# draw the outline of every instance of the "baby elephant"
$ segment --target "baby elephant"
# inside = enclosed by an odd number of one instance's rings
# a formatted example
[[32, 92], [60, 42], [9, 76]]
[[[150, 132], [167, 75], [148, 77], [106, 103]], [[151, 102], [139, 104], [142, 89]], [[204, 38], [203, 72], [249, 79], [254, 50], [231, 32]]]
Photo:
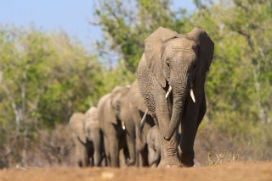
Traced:
[[156, 125], [151, 128], [150, 129], [147, 134], [147, 138], [146, 138], [148, 150], [148, 158], [149, 166], [153, 167], [157, 167], [160, 161], [161, 154], [160, 141], [160, 135], [158, 127]]
[[[161, 150], [160, 135], [158, 126], [155, 125], [148, 131], [146, 141], [147, 141], [148, 153], [148, 158], [149, 166], [153, 167], [157, 167], [159, 165], [161, 157]], [[181, 146], [180, 148], [182, 136], [179, 132], [177, 135], [178, 148], [178, 156], [180, 160], [181, 150]]]
[[103, 145], [103, 141], [102, 134], [97, 117], [97, 110], [95, 107], [91, 107], [85, 114], [81, 113], [74, 113], [71, 117], [69, 123], [69, 125], [72, 131], [72, 135], [75, 146], [76, 153], [75, 154], [78, 166], [82, 167], [89, 166], [100, 166], [104, 152]]

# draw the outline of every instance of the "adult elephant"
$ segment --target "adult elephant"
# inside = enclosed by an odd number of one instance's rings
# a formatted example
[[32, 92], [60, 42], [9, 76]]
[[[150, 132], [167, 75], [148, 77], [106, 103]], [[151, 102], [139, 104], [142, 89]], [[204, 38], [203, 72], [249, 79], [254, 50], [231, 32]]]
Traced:
[[101, 166], [101, 164], [103, 157], [104, 150], [103, 147], [103, 142], [101, 129], [100, 129], [98, 120], [97, 119], [97, 108], [93, 107], [91, 107], [85, 114], [77, 112], [72, 115], [69, 122], [69, 125], [72, 131], [72, 137], [75, 144], [76, 153], [75, 154], [78, 166], [82, 167], [89, 166]]
[[107, 163], [103, 162], [105, 155], [104, 149], [103, 136], [102, 131], [100, 127], [97, 113], [97, 109], [96, 107], [92, 107], [85, 113], [84, 122], [84, 131], [87, 142], [89, 142], [91, 147], [90, 158], [90, 165], [93, 166], [102, 166], [102, 161], [104, 166]]
[[[143, 118], [144, 113], [147, 109], [143, 99], [140, 93], [137, 80], [128, 88], [128, 90], [122, 94], [119, 94], [119, 96], [115, 96], [112, 100], [113, 107], [116, 107], [115, 111], [118, 119], [122, 122], [123, 126], [123, 130], [125, 131], [126, 136], [126, 140], [128, 148], [129, 157], [126, 161], [127, 165], [142, 166], [148, 166], [148, 154], [146, 140], [146, 136], [148, 131], [154, 124], [154, 122], [150, 115], [147, 115]], [[145, 120], [145, 125], [140, 129], [140, 123], [142, 119], [146, 119]]]
[[117, 105], [113, 103], [113, 99], [118, 99], [121, 95], [126, 93], [129, 89], [128, 87], [117, 87], [110, 93], [105, 95], [99, 100], [98, 105], [98, 117], [101, 129], [103, 133], [104, 143], [106, 158], [107, 165], [111, 167], [119, 167], [120, 165], [119, 153], [122, 148], [123, 150], [125, 159], [129, 158], [126, 142], [126, 135], [123, 122], [119, 119], [118, 118], [116, 111], [116, 109], [119, 109]]
[[[161, 160], [160, 165], [165, 166], [177, 165], [194, 166], [194, 151], [193, 147], [196, 134], [199, 125], [206, 111], [206, 105], [204, 85], [207, 72], [212, 61], [214, 44], [206, 32], [199, 28], [195, 28], [186, 35], [181, 35], [176, 32], [166, 28], [160, 27], [145, 40], [145, 49], [138, 66], [137, 76], [141, 93], [149, 110], [157, 121], [161, 139]], [[181, 164], [177, 155], [177, 145], [176, 134], [179, 123], [181, 123], [183, 139], [181, 145], [182, 149]]]

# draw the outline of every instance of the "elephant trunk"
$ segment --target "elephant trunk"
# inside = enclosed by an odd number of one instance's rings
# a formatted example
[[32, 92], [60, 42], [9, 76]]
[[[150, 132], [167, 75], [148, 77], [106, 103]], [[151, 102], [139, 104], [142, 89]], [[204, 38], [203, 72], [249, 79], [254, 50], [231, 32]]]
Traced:
[[[173, 86], [173, 102], [171, 118], [170, 120], [168, 129], [165, 134], [164, 137], [165, 140], [170, 140], [172, 136], [176, 130], [181, 120], [184, 109], [184, 106], [185, 102], [188, 92], [188, 88], [187, 84], [188, 80], [188, 76], [184, 76], [183, 79], [179, 79], [179, 83], [176, 83], [176, 86]], [[182, 80], [184, 81], [181, 81]]]

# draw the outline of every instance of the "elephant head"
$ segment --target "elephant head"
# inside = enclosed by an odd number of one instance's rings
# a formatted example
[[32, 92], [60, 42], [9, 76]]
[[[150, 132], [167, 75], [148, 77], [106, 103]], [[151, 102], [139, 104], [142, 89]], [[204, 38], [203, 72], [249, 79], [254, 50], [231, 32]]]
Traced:
[[76, 112], [75, 114], [74, 112], [70, 119], [69, 124], [75, 137], [81, 144], [85, 145], [87, 141], [84, 130], [84, 119], [85, 117], [83, 113]]
[[172, 105], [170, 109], [170, 117], [171, 117], [168, 128], [164, 134], [165, 140], [170, 140], [170, 139], [176, 130], [180, 122], [184, 109], [185, 102], [190, 91], [191, 100], [194, 102], [201, 101], [200, 95], [194, 93], [196, 86], [204, 86], [205, 74], [208, 70], [212, 60], [214, 45], [212, 41], [206, 33], [206, 32], [198, 28], [194, 28], [191, 32], [186, 35], [181, 35], [174, 31], [161, 27], [160, 27], [145, 40], [145, 49], [144, 53], [147, 64], [151, 73], [159, 83], [164, 90], [168, 90], [166, 94], [166, 99], [170, 94], [171, 99], [170, 101]]
[[129, 85], [122, 87], [117, 87], [112, 91], [111, 100], [111, 106], [115, 114], [116, 118], [117, 121], [121, 121], [122, 126], [123, 131], [125, 129], [124, 122], [122, 122], [123, 121], [122, 117], [124, 117], [120, 114], [124, 113], [121, 111], [121, 103], [123, 102], [122, 99], [124, 99], [126, 94], [128, 93], [130, 87]]
[[91, 136], [92, 129], [97, 128], [95, 129], [99, 130], [99, 123], [97, 113], [97, 108], [95, 107], [91, 107], [85, 114], [84, 122], [84, 126], [83, 126], [86, 139], [90, 141], [92, 141], [92, 134]]

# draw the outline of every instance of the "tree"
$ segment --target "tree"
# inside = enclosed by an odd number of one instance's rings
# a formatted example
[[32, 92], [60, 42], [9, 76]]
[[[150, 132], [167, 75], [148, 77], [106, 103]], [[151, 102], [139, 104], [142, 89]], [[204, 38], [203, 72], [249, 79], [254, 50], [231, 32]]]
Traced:
[[[183, 32], [183, 28], [186, 17], [183, 9], [179, 10], [175, 12], [169, 8], [170, 4], [170, 0], [157, 0], [153, 1], [143, 0], [135, 1], [131, 0], [127, 1], [113, 0], [103, 0], [98, 3], [95, 13], [97, 19], [97, 23], [101, 28], [104, 33], [104, 39], [100, 42], [98, 42], [98, 47], [105, 52], [113, 51], [117, 52], [119, 56], [117, 61], [123, 61], [126, 69], [132, 73], [136, 72], [138, 62], [143, 52], [144, 44], [144, 39], [148, 37], [152, 32], [160, 26], [163, 26], [171, 28], [179, 32]], [[105, 50], [108, 46], [109, 50]]]
[[1, 105], [0, 119], [3, 126], [15, 121], [18, 130], [23, 123], [30, 123], [36, 125], [45, 123], [48, 126], [54, 126], [56, 123], [68, 121], [69, 116], [75, 111], [83, 111], [87, 110], [91, 102], [96, 103], [100, 95], [99, 88], [103, 82], [96, 73], [101, 70], [101, 66], [94, 56], [85, 51], [80, 45], [72, 41], [63, 33], [48, 34], [32, 29], [26, 29], [9, 28], [1, 30], [1, 50], [0, 54], [1, 63], [0, 67], [2, 72], [2, 78], [0, 94], [2, 104]]
[[271, 6], [269, 1], [256, 1], [236, 0], [232, 2], [214, 4], [210, 9], [202, 9], [194, 14], [194, 23], [206, 29], [212, 36], [215, 41], [216, 49], [215, 56], [209, 76], [208, 87], [208, 93], [211, 101], [209, 106], [212, 110], [210, 115], [215, 115], [216, 113], [233, 115], [232, 119], [236, 119], [239, 117], [243, 120], [248, 120], [268, 122], [271, 120], [271, 102], [269, 98], [272, 94], [269, 90], [271, 86], [271, 74], [269, 70], [271, 67], [271, 23]]

